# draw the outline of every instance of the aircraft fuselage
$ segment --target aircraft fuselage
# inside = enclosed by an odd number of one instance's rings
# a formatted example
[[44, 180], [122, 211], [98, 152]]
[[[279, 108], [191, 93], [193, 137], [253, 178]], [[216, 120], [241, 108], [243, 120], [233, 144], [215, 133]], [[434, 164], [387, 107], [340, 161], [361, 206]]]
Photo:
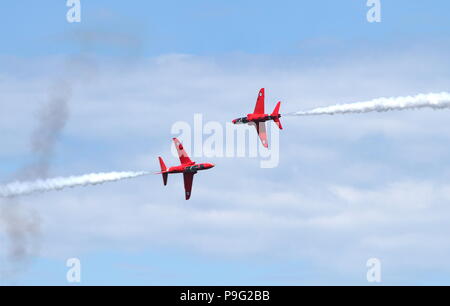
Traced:
[[245, 124], [253, 122], [255, 123], [264, 122], [271, 120], [277, 119], [281, 117], [281, 115], [280, 114], [273, 116], [275, 115], [261, 114], [249, 114], [245, 117], [239, 118], [233, 120], [232, 123], [235, 124]]
[[194, 163], [190, 165], [182, 165], [170, 167], [166, 172], [169, 173], [197, 173], [198, 171], [205, 170], [209, 169], [214, 167], [214, 164], [208, 163], [202, 163], [196, 164]]

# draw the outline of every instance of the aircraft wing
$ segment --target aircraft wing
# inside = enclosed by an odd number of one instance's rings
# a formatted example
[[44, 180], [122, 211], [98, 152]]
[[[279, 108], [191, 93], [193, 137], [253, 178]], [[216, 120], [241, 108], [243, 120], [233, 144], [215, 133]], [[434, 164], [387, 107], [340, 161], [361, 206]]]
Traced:
[[189, 164], [193, 163], [185, 151], [183, 146], [180, 141], [176, 138], [173, 138], [174, 143], [178, 153], [178, 155], [180, 159], [181, 164]]
[[255, 127], [256, 127], [258, 135], [264, 147], [268, 148], [268, 143], [267, 139], [266, 126], [265, 122], [258, 122], [260, 123], [256, 123]]
[[265, 110], [264, 104], [265, 96], [265, 91], [263, 87], [259, 92], [256, 104], [254, 111], [254, 114], [264, 114]]
[[190, 200], [189, 199], [191, 195], [192, 185], [193, 183], [194, 173], [183, 173], [184, 182], [185, 194], [186, 200]]

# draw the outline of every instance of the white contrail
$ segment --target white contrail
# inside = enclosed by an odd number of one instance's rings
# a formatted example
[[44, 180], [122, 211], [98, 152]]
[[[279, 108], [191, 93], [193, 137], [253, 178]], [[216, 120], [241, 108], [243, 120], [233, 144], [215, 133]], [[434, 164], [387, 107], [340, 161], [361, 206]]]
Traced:
[[148, 172], [112, 172], [108, 173], [102, 173], [90, 174], [79, 176], [63, 177], [41, 180], [30, 182], [14, 182], [4, 185], [0, 185], [0, 197], [11, 197], [30, 194], [38, 192], [43, 192], [55, 190], [60, 190], [66, 188], [80, 186], [93, 185], [120, 180], [133, 178], [149, 174]]
[[439, 109], [450, 108], [450, 93], [446, 92], [441, 93], [419, 94], [414, 96], [410, 96], [386, 98], [379, 98], [369, 101], [346, 104], [341, 104], [325, 107], [321, 107], [306, 111], [302, 111], [285, 114], [284, 116], [300, 116], [323, 115], [345, 114], [350, 113], [382, 112], [394, 110], [416, 109], [423, 108]]

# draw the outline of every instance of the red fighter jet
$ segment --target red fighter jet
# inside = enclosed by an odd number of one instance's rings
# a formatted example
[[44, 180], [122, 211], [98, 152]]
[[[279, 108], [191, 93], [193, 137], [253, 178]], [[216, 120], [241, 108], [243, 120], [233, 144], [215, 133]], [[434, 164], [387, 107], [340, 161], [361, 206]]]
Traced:
[[177, 138], [173, 138], [174, 143], [178, 153], [180, 159], [181, 165], [167, 168], [162, 158], [160, 156], [159, 161], [161, 169], [161, 172], [158, 172], [158, 174], [162, 174], [163, 180], [164, 185], [167, 185], [168, 174], [175, 173], [183, 173], [184, 180], [185, 194], [186, 200], [190, 199], [193, 181], [194, 174], [201, 170], [209, 169], [214, 167], [214, 164], [208, 163], [203, 163], [197, 164], [191, 160], [185, 151], [183, 146]]
[[265, 122], [269, 120], [273, 120], [281, 130], [283, 128], [279, 119], [282, 116], [279, 114], [279, 110], [281, 102], [278, 102], [273, 112], [269, 115], [265, 113], [264, 108], [264, 103], [265, 97], [264, 88], [262, 88], [259, 93], [254, 111], [252, 114], [249, 114], [245, 117], [232, 120], [233, 124], [251, 124], [255, 125], [258, 134], [264, 147], [268, 148], [267, 136]]

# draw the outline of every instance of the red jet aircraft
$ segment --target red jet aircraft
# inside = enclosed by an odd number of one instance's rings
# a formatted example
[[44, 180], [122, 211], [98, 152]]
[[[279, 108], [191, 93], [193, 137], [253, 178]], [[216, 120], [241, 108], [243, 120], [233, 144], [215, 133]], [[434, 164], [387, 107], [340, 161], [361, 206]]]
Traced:
[[233, 124], [254, 124], [257, 130], [260, 139], [264, 147], [268, 148], [267, 136], [265, 122], [269, 120], [273, 120], [281, 130], [283, 128], [279, 119], [282, 116], [279, 114], [279, 110], [281, 102], [278, 102], [274, 110], [271, 115], [265, 114], [264, 108], [264, 101], [265, 97], [264, 88], [262, 88], [259, 93], [254, 111], [252, 114], [249, 114], [245, 117], [232, 120]]
[[158, 174], [162, 174], [163, 180], [164, 185], [167, 185], [168, 174], [175, 173], [183, 173], [184, 181], [185, 194], [186, 200], [189, 200], [191, 193], [194, 174], [201, 170], [205, 170], [214, 167], [214, 164], [208, 163], [203, 163], [197, 164], [191, 160], [185, 151], [183, 146], [177, 138], [173, 138], [174, 143], [178, 153], [180, 159], [181, 165], [167, 168], [162, 158], [159, 156], [159, 161], [161, 169], [161, 172], [158, 172]]

